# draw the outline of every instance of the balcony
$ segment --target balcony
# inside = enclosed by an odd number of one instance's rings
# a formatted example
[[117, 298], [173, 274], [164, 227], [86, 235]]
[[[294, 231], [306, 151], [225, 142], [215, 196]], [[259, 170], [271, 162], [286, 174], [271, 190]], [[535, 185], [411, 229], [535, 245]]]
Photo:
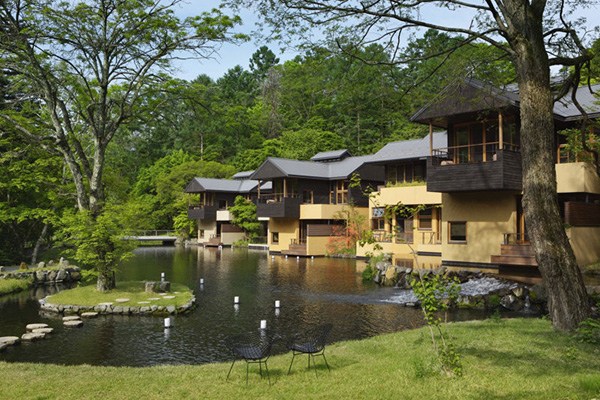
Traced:
[[475, 191], [496, 190], [507, 190], [522, 191], [521, 156], [516, 147], [512, 146], [508, 149], [496, 149], [495, 144], [487, 143], [478, 145], [458, 146], [434, 150], [433, 156], [428, 158], [427, 165], [427, 190], [431, 192], [441, 192], [445, 193]]
[[272, 194], [268, 195], [263, 195], [258, 199], [257, 210], [257, 217], [282, 218], [291, 218], [298, 219], [300, 216], [300, 210], [301, 198], [297, 195], [293, 195], [283, 196], [283, 194]]
[[208, 205], [192, 205], [188, 207], [188, 218], [192, 219], [201, 220], [215, 220], [218, 208], [218, 206]]

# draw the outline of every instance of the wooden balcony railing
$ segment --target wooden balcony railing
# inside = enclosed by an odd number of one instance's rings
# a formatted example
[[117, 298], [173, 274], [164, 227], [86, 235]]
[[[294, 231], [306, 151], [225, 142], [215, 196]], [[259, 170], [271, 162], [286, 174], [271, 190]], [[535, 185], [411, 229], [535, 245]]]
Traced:
[[284, 199], [289, 198], [297, 198], [301, 197], [297, 194], [289, 194], [285, 195], [282, 193], [273, 193], [271, 194], [261, 194], [258, 200], [259, 204], [270, 204], [279, 203], [283, 201]]
[[[433, 149], [432, 155], [440, 160], [440, 165], [448, 165], [470, 163], [491, 162], [497, 160], [497, 153], [500, 143], [498, 142], [488, 142], [488, 143], [454, 146], [443, 148]], [[503, 143], [503, 150], [519, 151], [519, 146], [507, 143]]]
[[431, 231], [429, 232], [421, 232], [421, 234], [422, 244], [429, 245], [441, 244], [441, 236], [439, 232]]
[[529, 242], [529, 238], [527, 233], [504, 233], [503, 236], [503, 244], [507, 245], [514, 244], [528, 244]]

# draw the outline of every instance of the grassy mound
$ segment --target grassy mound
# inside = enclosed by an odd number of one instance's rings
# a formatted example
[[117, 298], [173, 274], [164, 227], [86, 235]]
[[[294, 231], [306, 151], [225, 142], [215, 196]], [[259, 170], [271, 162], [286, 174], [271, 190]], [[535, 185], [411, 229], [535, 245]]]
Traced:
[[26, 289], [30, 287], [31, 283], [32, 283], [30, 279], [0, 279], [0, 295], [3, 295], [18, 292]]
[[60, 305], [94, 306], [100, 303], [115, 303], [117, 299], [130, 299], [125, 302], [119, 302], [118, 304], [124, 306], [140, 306], [139, 302], [147, 301], [153, 305], [162, 306], [182, 306], [188, 303], [193, 297], [192, 291], [186, 286], [181, 284], [171, 283], [171, 292], [167, 293], [168, 296], [174, 296], [174, 298], [167, 299], [163, 296], [156, 293], [148, 293], [144, 291], [144, 282], [134, 281], [117, 282], [117, 288], [107, 292], [99, 292], [94, 285], [84, 286], [62, 291], [58, 293], [48, 297], [48, 302], [53, 304]]

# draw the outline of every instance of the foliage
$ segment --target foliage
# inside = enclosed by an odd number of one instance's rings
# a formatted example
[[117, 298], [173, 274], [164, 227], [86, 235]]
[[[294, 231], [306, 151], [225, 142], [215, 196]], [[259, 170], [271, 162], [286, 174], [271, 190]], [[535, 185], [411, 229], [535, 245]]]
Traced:
[[356, 245], [363, 237], [367, 220], [367, 216], [361, 213], [354, 205], [350, 205], [344, 206], [342, 210], [335, 213], [334, 219], [343, 223], [343, 225], [334, 225], [330, 236], [326, 245], [327, 254], [332, 255], [351, 254], [355, 254], [356, 250]]
[[461, 356], [456, 350], [455, 346], [451, 341], [446, 329], [442, 324], [440, 313], [446, 312], [451, 304], [455, 303], [460, 292], [460, 287], [456, 279], [452, 280], [447, 277], [447, 275], [439, 273], [424, 273], [426, 274], [414, 275], [410, 278], [410, 284], [415, 295], [418, 299], [430, 332], [433, 347], [438, 357], [442, 371], [449, 375], [461, 376], [463, 372], [462, 367]]
[[243, 230], [247, 238], [257, 237], [260, 234], [261, 224], [258, 220], [257, 215], [257, 208], [255, 203], [241, 196], [236, 196], [233, 206], [229, 207], [229, 211], [232, 216], [232, 223]]
[[61, 220], [60, 238], [62, 245], [66, 246], [65, 255], [78, 261], [83, 267], [92, 268], [98, 273], [98, 291], [104, 291], [113, 289], [115, 284], [114, 277], [114, 272], [120, 263], [131, 255], [131, 251], [135, 246], [133, 241], [123, 240], [127, 233], [127, 227], [124, 223], [123, 214], [118, 207], [107, 206], [100, 215], [94, 216], [88, 211], [72, 212], [65, 212]]
[[376, 267], [379, 262], [383, 261], [386, 257], [386, 255], [382, 253], [377, 255], [371, 254], [368, 261], [367, 266], [362, 273], [362, 278], [363, 282], [368, 282], [372, 281], [378, 272]]
[[17, 292], [28, 289], [32, 283], [32, 279], [0, 279], [0, 296], [3, 295]]
[[594, 133], [585, 133], [577, 129], [567, 129], [559, 132], [559, 133], [566, 138], [566, 143], [564, 149], [567, 153], [564, 155], [568, 156], [570, 162], [580, 161], [581, 162], [594, 162], [594, 155], [589, 150], [596, 153], [596, 155], [600, 153], [600, 137]]
[[576, 332], [575, 336], [578, 340], [582, 342], [591, 343], [596, 345], [600, 344], [600, 320], [591, 318], [583, 320]]

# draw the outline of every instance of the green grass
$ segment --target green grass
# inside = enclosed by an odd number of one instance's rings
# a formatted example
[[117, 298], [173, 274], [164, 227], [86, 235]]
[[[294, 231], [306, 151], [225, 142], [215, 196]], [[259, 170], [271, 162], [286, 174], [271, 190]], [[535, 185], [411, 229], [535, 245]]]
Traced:
[[[140, 306], [139, 301], [150, 301], [151, 305], [164, 306], [174, 305], [179, 306], [187, 304], [191, 299], [193, 295], [189, 288], [180, 284], [171, 283], [171, 292], [168, 294], [176, 297], [173, 299], [163, 299], [163, 296], [156, 293], [145, 293], [143, 282], [136, 281], [134, 282], [117, 282], [117, 288], [108, 292], [100, 292], [96, 290], [95, 285], [82, 286], [72, 289], [62, 291], [49, 297], [48, 302], [52, 304], [65, 305], [93, 306], [100, 303], [111, 302], [114, 304], [116, 299], [129, 299], [129, 302], [117, 303], [121, 306]], [[148, 300], [151, 298], [158, 298], [158, 300]]]
[[149, 367], [145, 368], [116, 367], [70, 366], [0, 362], [0, 373], [3, 383], [0, 387], [0, 398], [57, 399], [89, 399], [99, 397], [113, 399], [255, 399], [508, 399], [591, 399], [600, 397], [600, 349], [595, 346], [577, 342], [573, 337], [553, 331], [548, 321], [538, 319], [492, 320], [451, 324], [450, 329], [458, 350], [463, 355], [464, 377], [448, 378], [437, 373], [430, 367], [434, 360], [426, 329], [420, 329], [379, 336], [365, 340], [342, 342], [327, 346], [326, 353], [332, 372], [328, 372], [317, 359], [318, 375], [306, 369], [306, 358], [297, 359], [291, 375], [286, 375], [291, 357], [290, 353], [270, 358], [268, 363], [273, 384], [270, 388], [266, 380], [260, 380], [257, 365], [250, 365], [249, 385], [245, 384], [245, 363], [236, 363], [229, 382], [225, 380], [230, 363]]
[[32, 283], [30, 279], [0, 279], [0, 295], [3, 295], [18, 292], [27, 289]]

